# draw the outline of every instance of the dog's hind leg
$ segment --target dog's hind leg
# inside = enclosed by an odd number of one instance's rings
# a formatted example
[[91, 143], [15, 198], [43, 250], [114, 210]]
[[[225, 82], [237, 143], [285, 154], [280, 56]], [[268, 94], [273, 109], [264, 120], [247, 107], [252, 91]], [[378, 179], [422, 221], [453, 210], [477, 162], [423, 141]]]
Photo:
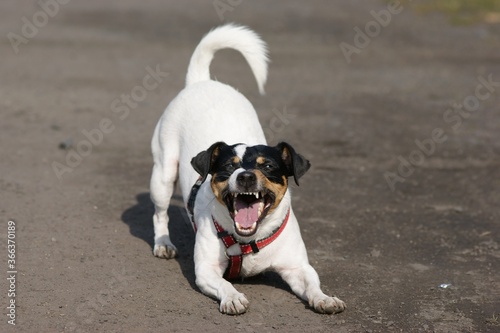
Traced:
[[[153, 143], [154, 163], [150, 187], [151, 191], [151, 198], [155, 206], [155, 212], [153, 218], [155, 238], [154, 239], [155, 243], [153, 253], [157, 257], [169, 259], [173, 258], [177, 255], [177, 250], [170, 239], [168, 226], [169, 218], [167, 214], [167, 210], [169, 206], [171, 197], [175, 189], [175, 184], [178, 174], [178, 154], [172, 151], [168, 154], [165, 152], [159, 152], [160, 147]], [[176, 149], [175, 144], [168, 148]]]

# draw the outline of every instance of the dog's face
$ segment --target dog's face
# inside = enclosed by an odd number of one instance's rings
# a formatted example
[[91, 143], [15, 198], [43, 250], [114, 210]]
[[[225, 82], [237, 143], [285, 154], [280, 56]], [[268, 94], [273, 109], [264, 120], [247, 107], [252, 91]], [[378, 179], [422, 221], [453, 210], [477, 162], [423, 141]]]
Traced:
[[191, 163], [194, 168], [201, 176], [204, 182], [208, 174], [212, 174], [211, 187], [213, 192], [219, 202], [227, 207], [229, 214], [233, 220], [236, 233], [242, 236], [251, 236], [257, 231], [259, 224], [263, 222], [268, 214], [279, 206], [287, 190], [289, 177], [293, 176], [298, 186], [298, 179], [310, 168], [310, 163], [302, 156], [296, 153], [290, 145], [283, 142], [274, 147], [262, 145], [248, 146], [241, 144], [229, 146], [222, 142], [217, 142], [205, 151], [200, 153], [192, 159]]

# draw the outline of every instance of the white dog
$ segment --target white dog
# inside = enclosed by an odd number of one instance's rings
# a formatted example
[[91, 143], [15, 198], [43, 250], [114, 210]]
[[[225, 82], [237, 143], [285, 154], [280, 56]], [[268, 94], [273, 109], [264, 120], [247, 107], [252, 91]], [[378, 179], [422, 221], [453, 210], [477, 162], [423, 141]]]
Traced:
[[318, 275], [309, 263], [296, 218], [291, 207], [288, 178], [294, 176], [295, 183], [309, 168], [309, 162], [285, 142], [273, 147], [268, 146], [255, 111], [249, 101], [232, 87], [210, 79], [209, 66], [215, 52], [220, 49], [231, 48], [243, 53], [255, 76], [262, 94], [267, 75], [267, 53], [265, 43], [250, 29], [233, 25], [226, 25], [213, 30], [202, 39], [191, 58], [186, 79], [186, 86], [167, 108], [156, 127], [152, 141], [154, 165], [151, 181], [151, 196], [155, 205], [154, 224], [155, 238], [154, 255], [161, 258], [173, 258], [178, 251], [169, 238], [167, 210], [177, 179], [196, 231], [194, 255], [196, 283], [203, 293], [219, 300], [221, 313], [240, 314], [248, 310], [249, 302], [228, 280], [237, 277], [253, 276], [265, 271], [275, 271], [288, 283], [293, 291], [319, 313], [335, 313], [343, 311], [347, 306], [338, 298], [325, 295], [321, 290]]

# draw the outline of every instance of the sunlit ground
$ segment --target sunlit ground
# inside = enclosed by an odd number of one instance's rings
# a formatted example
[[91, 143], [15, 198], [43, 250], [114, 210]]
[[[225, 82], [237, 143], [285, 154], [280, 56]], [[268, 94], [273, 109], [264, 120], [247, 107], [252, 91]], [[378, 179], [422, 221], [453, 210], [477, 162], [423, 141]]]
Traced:
[[417, 1], [403, 0], [403, 2], [411, 6], [416, 11], [423, 14], [434, 12], [439, 12], [449, 16], [451, 23], [461, 25], [473, 24], [482, 22], [491, 24], [500, 23], [500, 0], [427, 0]]

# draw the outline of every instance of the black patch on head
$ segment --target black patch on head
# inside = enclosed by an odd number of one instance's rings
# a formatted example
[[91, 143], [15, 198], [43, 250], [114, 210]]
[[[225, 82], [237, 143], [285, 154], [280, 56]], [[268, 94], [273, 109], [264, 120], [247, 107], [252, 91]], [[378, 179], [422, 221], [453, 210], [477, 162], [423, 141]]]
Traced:
[[247, 147], [241, 165], [245, 170], [258, 170], [270, 181], [281, 185], [285, 185], [283, 176], [286, 176], [286, 166], [281, 157], [281, 153], [274, 147], [262, 145], [257, 145], [255, 146]]
[[297, 185], [299, 185], [298, 181], [307, 171], [310, 167], [309, 161], [295, 151], [288, 143], [282, 142], [274, 147], [263, 145], [259, 145], [247, 147], [242, 160], [240, 161], [234, 149], [238, 144], [229, 146], [223, 142], [217, 142], [211, 146], [205, 151], [201, 152], [191, 160], [192, 167], [201, 175], [203, 182], [209, 174], [215, 175], [215, 181], [220, 182], [226, 181], [232, 174], [237, 169], [241, 167], [247, 170], [259, 170], [270, 181], [285, 186], [283, 176], [288, 177], [293, 176]]
[[199, 173], [202, 179], [202, 182], [205, 181], [208, 174], [212, 174], [217, 173], [217, 181], [225, 181], [239, 166], [234, 165], [233, 160], [232, 160], [236, 155], [233, 148], [238, 145], [229, 146], [223, 142], [216, 142], [206, 150], [201, 152], [191, 160], [191, 164], [195, 170]]
[[218, 157], [213, 164], [213, 174], [215, 174], [214, 180], [217, 182], [223, 182], [227, 180], [232, 174], [235, 170], [241, 167], [241, 162], [234, 149], [234, 148], [240, 144], [236, 144], [231, 146], [227, 146], [226, 149], [221, 150], [221, 153]]
[[243, 157], [242, 166], [245, 170], [256, 169], [260, 171], [272, 182], [284, 185], [283, 176], [288, 177], [286, 178], [293, 176], [297, 185], [299, 185], [298, 181], [307, 171], [310, 167], [310, 162], [301, 155], [295, 152], [292, 146], [284, 142], [280, 142], [277, 146], [273, 147], [262, 145], [248, 147]]

